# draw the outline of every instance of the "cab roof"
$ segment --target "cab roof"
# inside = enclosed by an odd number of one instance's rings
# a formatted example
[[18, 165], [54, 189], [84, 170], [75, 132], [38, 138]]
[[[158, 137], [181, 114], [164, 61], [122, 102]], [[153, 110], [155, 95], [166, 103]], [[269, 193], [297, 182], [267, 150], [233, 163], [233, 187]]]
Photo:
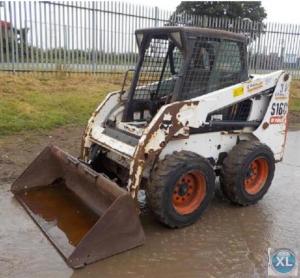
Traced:
[[136, 30], [136, 34], [140, 34], [143, 33], [144, 35], [161, 36], [166, 35], [170, 33], [177, 32], [179, 32], [184, 35], [205, 36], [217, 38], [226, 39], [237, 41], [245, 42], [246, 41], [246, 37], [244, 35], [227, 31], [215, 29], [205, 28], [196, 27], [176, 26], [169, 26], [167, 27], [158, 27], [139, 29]]

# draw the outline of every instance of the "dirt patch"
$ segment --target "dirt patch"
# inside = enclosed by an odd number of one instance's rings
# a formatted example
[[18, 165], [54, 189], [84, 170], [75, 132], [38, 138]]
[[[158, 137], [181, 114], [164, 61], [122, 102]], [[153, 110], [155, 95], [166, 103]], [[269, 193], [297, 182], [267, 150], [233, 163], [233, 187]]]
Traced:
[[54, 144], [73, 155], [77, 157], [80, 151], [81, 137], [84, 130], [84, 126], [69, 126], [65, 127], [61, 127], [47, 132], [31, 132], [15, 135], [8, 136], [0, 139], [0, 147], [1, 151], [0, 158], [0, 184], [9, 183], [15, 180], [36, 156], [49, 144]]
[[288, 118], [289, 123], [294, 124], [300, 124], [300, 112], [295, 112], [291, 111], [290, 113], [289, 111]]
[[295, 131], [300, 130], [300, 112], [298, 112], [290, 111], [288, 115], [288, 120], [289, 130], [291, 131]]

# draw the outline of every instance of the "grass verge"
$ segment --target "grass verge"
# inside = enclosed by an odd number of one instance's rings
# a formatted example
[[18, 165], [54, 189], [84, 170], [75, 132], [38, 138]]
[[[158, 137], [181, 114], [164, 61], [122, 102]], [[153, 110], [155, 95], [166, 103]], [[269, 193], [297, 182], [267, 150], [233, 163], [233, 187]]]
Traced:
[[295, 113], [299, 115], [300, 115], [300, 81], [296, 80], [294, 80], [291, 85], [290, 92], [291, 90], [290, 99], [289, 108], [291, 112]]
[[0, 136], [7, 135], [29, 130], [44, 130], [69, 124], [73, 124], [78, 125], [86, 122], [96, 107], [108, 92], [120, 89], [120, 77], [110, 78], [104, 76], [100, 77], [82, 74], [67, 75], [63, 74], [19, 74], [15, 75], [9, 74], [0, 74]]

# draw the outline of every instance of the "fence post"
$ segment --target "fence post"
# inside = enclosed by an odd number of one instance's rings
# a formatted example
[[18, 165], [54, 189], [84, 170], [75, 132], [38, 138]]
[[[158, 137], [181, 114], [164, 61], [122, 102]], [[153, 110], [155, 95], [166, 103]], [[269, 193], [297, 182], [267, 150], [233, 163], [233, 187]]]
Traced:
[[[10, 30], [11, 40], [11, 44], [12, 64], [12, 68], [14, 74], [15, 72], [15, 49], [14, 45], [15, 41], [14, 36], [14, 29], [12, 25], [11, 26]], [[12, 17], [11, 2], [12, 1], [8, 1], [9, 15], [10, 20], [11, 24], [14, 22]]]
[[63, 56], [64, 56], [63, 59], [63, 66], [64, 64], [63, 68], [64, 72], [66, 69], [66, 53], [68, 46], [68, 40], [67, 36], [68, 36], [67, 26], [65, 23], [63, 26], [64, 45]]
[[259, 65], [260, 67], [260, 47], [261, 41], [261, 37], [260, 35], [262, 34], [259, 34], [258, 37], [258, 43], [257, 52], [255, 64], [255, 73], [257, 73], [257, 69]]
[[208, 17], [207, 16], [203, 16], [203, 22], [202, 20], [203, 24], [202, 27], [203, 27], [207, 28], [208, 26]]
[[159, 15], [159, 9], [156, 5], [155, 10], [155, 16], [154, 14], [155, 18], [155, 27], [158, 27]]
[[96, 71], [96, 62], [95, 41], [95, 35], [97, 31], [96, 29], [95, 12], [95, 1], [93, 1], [92, 4], [92, 61], [93, 73], [97, 72]]
[[281, 40], [280, 44], [281, 42], [280, 57], [280, 66], [283, 70], [284, 64], [285, 48], [285, 43], [284, 39], [281, 39]]

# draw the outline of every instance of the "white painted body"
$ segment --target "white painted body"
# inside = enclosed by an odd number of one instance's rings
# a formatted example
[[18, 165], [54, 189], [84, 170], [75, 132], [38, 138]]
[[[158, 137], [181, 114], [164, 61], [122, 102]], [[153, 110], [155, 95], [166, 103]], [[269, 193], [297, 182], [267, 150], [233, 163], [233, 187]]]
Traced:
[[[252, 100], [255, 104], [252, 107], [248, 120], [250, 121], [263, 119], [259, 127], [255, 130], [249, 128], [245, 128], [239, 131], [235, 134], [231, 134], [224, 132], [217, 132], [200, 134], [191, 136], [187, 139], [169, 142], [160, 155], [161, 160], [167, 154], [180, 150], [187, 150], [195, 152], [204, 157], [213, 157], [216, 161], [220, 152], [229, 152], [236, 143], [238, 135], [245, 140], [257, 139], [270, 147], [273, 152], [276, 161], [282, 160], [287, 126], [287, 109], [283, 117], [280, 124], [270, 124], [272, 105], [279, 100], [282, 103], [288, 105], [289, 93], [289, 82], [283, 82], [284, 75], [282, 71], [265, 75], [257, 75], [250, 81], [224, 89], [215, 92], [198, 98], [196, 98], [206, 105], [199, 105], [197, 111], [194, 116], [190, 111], [184, 111], [185, 117], [183, 121], [189, 121], [190, 126], [196, 127], [204, 124], [208, 113], [219, 108], [232, 103], [235, 98], [230, 97], [231, 93], [236, 87], [243, 86], [245, 91], [243, 95], [237, 98], [243, 98], [252, 96], [276, 85], [273, 95], [270, 101], [266, 101], [266, 99]], [[246, 87], [257, 82], [262, 82], [262, 86], [250, 92]], [[268, 128], [264, 129], [263, 126], [264, 123], [269, 123]], [[281, 90], [280, 99], [278, 96]], [[216, 147], [220, 145], [220, 150]]]
[[[228, 153], [236, 145], [238, 140], [258, 140], [268, 145], [273, 150], [275, 161], [280, 161], [283, 155], [287, 125], [287, 118], [290, 80], [284, 71], [279, 71], [268, 74], [255, 75], [247, 81], [206, 94], [196, 98], [163, 106], [156, 114], [148, 125], [136, 126], [132, 123], [121, 123], [124, 102], [128, 96], [119, 92], [109, 94], [93, 115], [88, 124], [83, 141], [83, 158], [88, 161], [88, 150], [93, 142], [108, 150], [125, 158], [130, 163], [130, 177], [136, 176], [137, 172], [139, 177], [129, 181], [129, 188], [137, 190], [142, 176], [147, 175], [147, 160], [141, 162], [140, 153], [149, 154], [157, 152], [159, 159], [163, 159], [166, 155], [175, 151], [188, 150], [207, 158], [212, 158], [217, 161], [220, 153]], [[197, 128], [209, 125], [206, 121], [208, 114], [219, 109], [235, 104], [249, 98], [253, 103], [247, 121], [259, 121], [260, 125], [256, 128], [250, 127], [244, 128], [230, 132], [221, 131], [196, 134], [189, 134], [190, 128]], [[137, 145], [133, 146], [104, 134], [104, 124], [108, 118], [115, 121], [117, 128], [140, 137]], [[164, 129], [155, 127], [162, 121], [175, 121], [182, 127], [176, 131], [172, 138], [168, 138], [173, 127], [169, 126]], [[171, 109], [180, 103], [180, 107], [175, 116], [170, 114]], [[274, 91], [265, 95], [260, 94], [275, 87]], [[181, 134], [183, 139], [177, 139]]]

